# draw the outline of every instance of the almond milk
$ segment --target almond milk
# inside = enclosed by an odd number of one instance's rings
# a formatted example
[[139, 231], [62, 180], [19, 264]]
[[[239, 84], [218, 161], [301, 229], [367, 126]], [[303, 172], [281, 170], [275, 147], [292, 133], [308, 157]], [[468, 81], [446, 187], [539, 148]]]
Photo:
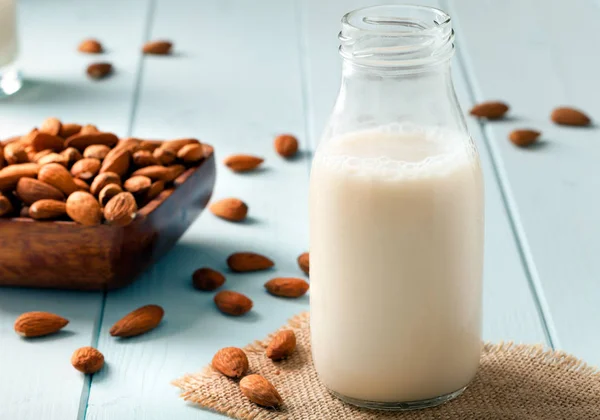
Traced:
[[315, 155], [311, 176], [310, 207], [311, 226], [310, 235], [311, 327], [314, 364], [322, 382], [334, 393], [352, 399], [379, 402], [407, 402], [431, 399], [461, 390], [472, 380], [478, 367], [480, 354], [483, 232], [483, 196], [481, 172], [471, 141], [452, 131], [389, 126], [383, 128], [347, 134], [324, 142]]
[[16, 19], [15, 14], [16, 0], [0, 0], [0, 68], [4, 67], [11, 63], [16, 59], [17, 51]]

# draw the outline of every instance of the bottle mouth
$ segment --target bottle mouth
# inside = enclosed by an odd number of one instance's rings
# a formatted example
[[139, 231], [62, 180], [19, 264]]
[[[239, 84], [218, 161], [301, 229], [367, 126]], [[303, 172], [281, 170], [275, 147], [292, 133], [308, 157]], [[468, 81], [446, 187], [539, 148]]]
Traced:
[[339, 51], [343, 58], [358, 65], [373, 67], [413, 69], [427, 67], [447, 60], [453, 55], [454, 49], [453, 42], [454, 36], [450, 16], [442, 10], [423, 6], [409, 5], [383, 5], [359, 9], [348, 13], [342, 19], [342, 29], [339, 34], [340, 44]]

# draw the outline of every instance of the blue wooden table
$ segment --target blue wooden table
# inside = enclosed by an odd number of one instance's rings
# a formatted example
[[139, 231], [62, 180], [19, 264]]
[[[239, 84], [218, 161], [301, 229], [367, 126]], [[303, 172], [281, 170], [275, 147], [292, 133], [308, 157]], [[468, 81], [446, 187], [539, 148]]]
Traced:
[[[0, 289], [0, 419], [17, 420], [211, 419], [220, 417], [182, 402], [170, 380], [207, 365], [217, 348], [242, 345], [262, 337], [308, 306], [308, 297], [293, 301], [276, 299], [264, 293], [265, 274], [228, 275], [226, 287], [245, 293], [255, 301], [254, 311], [242, 318], [225, 317], [215, 309], [211, 294], [195, 292], [190, 285], [191, 272], [205, 265], [226, 271], [225, 258], [233, 251], [252, 250], [274, 258], [277, 270], [267, 276], [299, 276], [295, 258], [308, 247], [307, 184], [311, 155], [337, 92], [340, 74], [337, 34], [342, 13], [372, 3], [366, 0], [273, 0], [254, 2], [239, 0], [22, 0], [18, 6], [22, 45], [20, 63], [28, 82], [21, 93], [0, 103], [0, 139], [25, 132], [51, 115], [72, 122], [93, 122], [104, 130], [144, 138], [197, 137], [215, 145], [219, 160], [231, 153], [252, 153], [265, 157], [264, 170], [247, 175], [234, 174], [219, 164], [215, 198], [236, 196], [250, 206], [250, 223], [231, 224], [204, 213], [169, 254], [130, 287], [109, 294], [12, 289]], [[458, 47], [454, 63], [455, 86], [464, 111], [481, 100], [502, 99], [511, 105], [510, 119], [484, 124], [468, 118], [468, 125], [481, 153], [486, 183], [486, 231], [484, 309], [484, 339], [546, 344], [572, 353], [595, 365], [600, 362], [600, 221], [600, 128], [573, 129], [552, 125], [548, 116], [555, 105], [574, 105], [600, 121], [600, 65], [597, 28], [600, 6], [596, 0], [552, 1], [432, 0], [419, 3], [440, 7], [452, 14]], [[128, 311], [151, 302], [165, 307], [165, 323], [152, 333], [123, 342], [107, 334], [111, 325]], [[38, 340], [21, 340], [13, 331], [13, 322], [20, 313], [34, 309], [58, 313], [71, 321], [65, 333]], [[77, 42], [91, 35], [100, 39], [108, 50], [101, 59], [114, 63], [115, 75], [103, 81], [91, 82], [83, 69], [96, 57], [76, 53]], [[108, 363], [92, 380], [76, 372], [68, 362], [74, 349], [87, 345], [97, 346]], [[302, 142], [302, 158], [288, 163], [273, 153], [272, 138], [281, 132], [295, 133]], [[511, 129], [531, 127], [543, 131], [543, 144], [531, 149], [517, 149], [506, 138]], [[146, 39], [173, 39], [176, 53], [170, 57], [144, 57], [138, 52]]]

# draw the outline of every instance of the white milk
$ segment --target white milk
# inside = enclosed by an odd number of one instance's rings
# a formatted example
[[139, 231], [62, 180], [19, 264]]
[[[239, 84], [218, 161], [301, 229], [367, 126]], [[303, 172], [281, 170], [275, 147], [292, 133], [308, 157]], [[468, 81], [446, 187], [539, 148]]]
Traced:
[[479, 363], [480, 349], [483, 234], [483, 194], [480, 167], [468, 140], [447, 131], [394, 129], [388, 127], [380, 130], [353, 133], [331, 140], [320, 147], [313, 162], [310, 193], [311, 325], [314, 362], [321, 381], [331, 390], [346, 397], [377, 402], [403, 402], [429, 399], [456, 391], [467, 385], [474, 376]]
[[16, 16], [15, 16], [16, 0], [0, 0], [0, 68], [12, 63], [16, 59], [17, 51]]

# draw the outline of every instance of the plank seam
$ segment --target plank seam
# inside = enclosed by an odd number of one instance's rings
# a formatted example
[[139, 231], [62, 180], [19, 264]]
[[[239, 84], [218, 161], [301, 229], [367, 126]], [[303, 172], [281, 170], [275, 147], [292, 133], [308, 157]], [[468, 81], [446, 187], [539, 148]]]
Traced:
[[[539, 276], [535, 267], [535, 263], [529, 247], [523, 227], [519, 221], [517, 206], [512, 196], [508, 179], [501, 167], [502, 158], [491, 140], [493, 136], [488, 125], [482, 121], [478, 121], [483, 137], [486, 152], [490, 159], [492, 170], [500, 191], [502, 202], [506, 212], [510, 227], [534, 302], [548, 345], [554, 349], [560, 346], [557, 335]], [[476, 103], [477, 96], [473, 84], [476, 79], [469, 67], [467, 61], [462, 53], [462, 50], [457, 50], [456, 55], [464, 76], [467, 92], [472, 103]], [[440, 0], [445, 10], [452, 11], [451, 15], [457, 28], [455, 14], [448, 0]], [[462, 38], [458, 34], [456, 38]]]

